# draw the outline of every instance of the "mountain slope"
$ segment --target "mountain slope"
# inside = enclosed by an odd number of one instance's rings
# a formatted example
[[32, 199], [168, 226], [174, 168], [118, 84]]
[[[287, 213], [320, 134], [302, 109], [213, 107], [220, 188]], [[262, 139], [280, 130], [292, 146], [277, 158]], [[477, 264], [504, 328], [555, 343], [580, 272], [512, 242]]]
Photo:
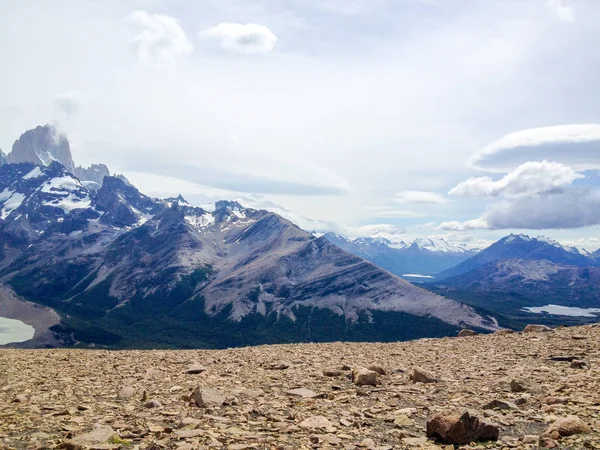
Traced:
[[437, 279], [439, 280], [460, 275], [482, 267], [491, 262], [510, 259], [537, 260], [546, 260], [558, 264], [572, 265], [582, 267], [592, 265], [593, 261], [586, 256], [581, 254], [577, 249], [564, 247], [557, 242], [545, 237], [531, 238], [525, 235], [516, 235], [512, 234], [501, 239], [478, 253], [474, 256], [438, 274]]
[[476, 251], [465, 247], [451, 244], [443, 239], [435, 238], [419, 238], [408, 244], [404, 242], [395, 243], [383, 238], [359, 238], [352, 240], [333, 233], [326, 233], [325, 238], [337, 246], [354, 255], [364, 258], [385, 269], [399, 276], [404, 276], [408, 274], [434, 275], [439, 272], [454, 266], [474, 255]]
[[0, 262], [0, 282], [9, 284], [20, 296], [52, 308], [62, 315], [64, 332], [74, 332], [78, 341], [116, 346], [139, 345], [150, 342], [160, 346], [215, 346], [284, 341], [359, 339], [391, 340], [453, 334], [459, 326], [494, 329], [496, 325], [463, 304], [426, 292], [329, 243], [325, 238], [316, 238], [274, 213], [244, 208], [236, 202], [219, 201], [212, 212], [188, 205], [183, 199], [153, 200], [115, 177], [106, 177], [99, 191], [89, 190], [55, 161], [46, 168], [29, 164], [11, 164], [0, 167], [2, 258]]

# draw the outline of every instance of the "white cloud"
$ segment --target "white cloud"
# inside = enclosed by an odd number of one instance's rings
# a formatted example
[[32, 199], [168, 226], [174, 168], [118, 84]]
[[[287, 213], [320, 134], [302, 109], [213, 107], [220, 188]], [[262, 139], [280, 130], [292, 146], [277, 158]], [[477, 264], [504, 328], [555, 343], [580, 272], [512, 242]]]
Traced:
[[572, 188], [560, 192], [521, 198], [513, 201], [503, 202], [493, 206], [484, 216], [489, 228], [496, 229], [567, 229], [584, 227], [600, 224], [600, 191], [587, 188]]
[[200, 32], [200, 38], [204, 40], [209, 39], [215, 39], [219, 41], [222, 48], [228, 51], [247, 54], [265, 53], [273, 50], [277, 41], [277, 37], [267, 26], [249, 23], [247, 24], [235, 23], [220, 23], [219, 25]]
[[485, 147], [470, 158], [469, 166], [485, 171], [505, 173], [519, 165], [529, 161], [546, 159], [580, 168], [600, 167], [600, 124], [574, 124], [530, 129], [509, 133]]
[[68, 117], [76, 115], [80, 111], [82, 103], [79, 92], [67, 92], [56, 95], [54, 99], [54, 106], [65, 115]]
[[126, 19], [132, 24], [142, 30], [130, 40], [129, 44], [138, 58], [145, 64], [168, 62], [173, 61], [178, 58], [190, 55], [193, 51], [194, 47], [180, 23], [176, 18], [170, 16], [158, 14], [153, 14], [143, 11], [137, 11], [130, 14]]
[[434, 192], [422, 191], [415, 191], [407, 190], [396, 193], [394, 200], [399, 203], [410, 203], [433, 204], [442, 204], [447, 203], [447, 200], [442, 196]]
[[593, 189], [582, 187], [580, 188], [571, 188], [560, 191], [540, 194], [504, 201], [494, 205], [480, 217], [463, 222], [455, 221], [440, 223], [439, 229], [450, 231], [463, 231], [479, 229], [524, 229], [534, 230], [551, 229], [572, 229], [600, 225], [600, 191]]
[[573, 22], [575, 18], [575, 14], [574, 7], [569, 1], [565, 0], [547, 0], [546, 4], [548, 8], [552, 11], [557, 18], [563, 21], [568, 22]]
[[465, 222], [453, 221], [442, 222], [438, 227], [440, 230], [451, 231], [464, 231], [480, 229], [486, 229], [490, 228], [485, 218], [482, 217], [466, 221]]
[[344, 230], [344, 234], [349, 237], [355, 238], [358, 237], [380, 237], [388, 239], [393, 242], [397, 242], [402, 239], [399, 238], [407, 232], [405, 228], [390, 224], [374, 224], [370, 225], [366, 225], [357, 227], [349, 227]]
[[576, 172], [571, 168], [562, 164], [552, 162], [543, 161], [539, 162], [526, 162], [499, 180], [494, 181], [489, 177], [482, 177], [470, 178], [458, 184], [450, 190], [448, 194], [466, 197], [475, 197], [486, 198], [501, 197], [514, 198], [547, 192], [570, 184], [577, 179], [584, 178], [584, 176]]

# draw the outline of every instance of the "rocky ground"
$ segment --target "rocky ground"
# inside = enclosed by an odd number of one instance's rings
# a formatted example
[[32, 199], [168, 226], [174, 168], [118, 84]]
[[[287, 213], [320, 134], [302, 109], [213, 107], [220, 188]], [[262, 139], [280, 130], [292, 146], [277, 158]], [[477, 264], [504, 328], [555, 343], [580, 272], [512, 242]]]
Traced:
[[600, 448], [600, 326], [586, 326], [524, 333], [481, 335], [386, 344], [370, 343], [344, 343], [265, 346], [214, 351], [118, 351], [57, 349], [49, 350], [0, 350], [0, 448], [125, 449], [301, 449], [318, 448], [363, 449], [424, 448], [484, 448]]

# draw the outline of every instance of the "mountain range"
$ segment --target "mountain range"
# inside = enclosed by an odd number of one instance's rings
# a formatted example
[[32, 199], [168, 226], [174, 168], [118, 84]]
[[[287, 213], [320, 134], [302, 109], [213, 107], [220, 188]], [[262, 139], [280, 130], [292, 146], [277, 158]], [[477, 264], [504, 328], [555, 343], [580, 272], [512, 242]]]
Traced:
[[16, 156], [8, 155], [9, 163], [0, 166], [0, 283], [9, 287], [20, 297], [55, 310], [62, 319], [52, 330], [63, 343], [67, 335], [80, 346], [101, 345], [112, 347], [222, 347], [262, 343], [345, 340], [401, 340], [419, 337], [453, 335], [463, 326], [489, 331], [498, 328], [494, 320], [466, 305], [419, 288], [365, 260], [336, 247], [324, 237], [318, 238], [272, 212], [252, 209], [230, 201], [218, 201], [212, 210], [191, 206], [183, 198], [157, 199], [148, 197], [120, 178], [105, 175], [98, 186], [91, 186], [62, 164], [72, 162], [66, 138], [39, 140], [26, 133], [13, 150], [33, 161], [14, 163]]
[[441, 238], [419, 238], [409, 243], [403, 242], [393, 242], [384, 238], [361, 237], [352, 239], [333, 233], [328, 233], [323, 236], [332, 243], [350, 253], [370, 261], [394, 274], [411, 279], [419, 280], [418, 275], [433, 276], [462, 262], [475, 255], [479, 250], [471, 249], [463, 245], [452, 244]]
[[[500, 317], [500, 322], [503, 326], [519, 328], [533, 320], [551, 325], [564, 324], [579, 324], [599, 320], [596, 314], [581, 309], [570, 313], [569, 308], [600, 308], [600, 266], [597, 252], [591, 253], [562, 245], [551, 239], [541, 236], [536, 238], [520, 234], [512, 234], [501, 239], [458, 265], [439, 274], [436, 279], [423, 286], [434, 292], [451, 297]], [[550, 309], [554, 314], [534, 315], [526, 308], [547, 306], [556, 305], [567, 308]]]

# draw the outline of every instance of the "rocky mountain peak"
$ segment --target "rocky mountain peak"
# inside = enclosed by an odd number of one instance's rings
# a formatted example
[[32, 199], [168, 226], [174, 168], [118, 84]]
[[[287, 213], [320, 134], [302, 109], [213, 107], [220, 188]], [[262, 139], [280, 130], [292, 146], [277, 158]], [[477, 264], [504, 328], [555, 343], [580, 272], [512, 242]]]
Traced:
[[155, 202], [149, 197], [141, 193], [134, 187], [125, 183], [123, 180], [117, 177], [105, 176], [101, 188], [97, 191], [96, 202], [99, 208], [105, 212], [101, 219], [102, 222], [118, 227], [124, 227], [142, 224], [159, 211], [162, 206]]
[[8, 162], [6, 156], [2, 150], [0, 148], [0, 166], [6, 164]]
[[58, 131], [54, 125], [49, 124], [44, 126], [39, 126], [24, 133], [14, 142], [11, 153], [7, 157], [7, 162], [12, 163], [30, 162], [37, 165], [48, 166], [54, 161], [58, 161], [71, 173], [75, 173], [75, 165], [72, 156], [69, 142], [66, 136]]

